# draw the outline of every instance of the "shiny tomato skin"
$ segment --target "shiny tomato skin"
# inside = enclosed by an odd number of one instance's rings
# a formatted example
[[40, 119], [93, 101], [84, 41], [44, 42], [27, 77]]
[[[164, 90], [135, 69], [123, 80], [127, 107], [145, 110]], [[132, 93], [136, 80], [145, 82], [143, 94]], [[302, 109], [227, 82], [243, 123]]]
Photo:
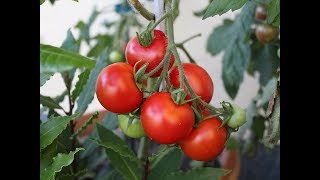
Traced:
[[[212, 80], [210, 76], [205, 69], [198, 65], [190, 63], [183, 63], [182, 65], [185, 73], [185, 75], [190, 85], [197, 95], [201, 97], [202, 100], [208, 103], [210, 102], [213, 96], [214, 89], [214, 85]], [[170, 73], [169, 77], [170, 81], [170, 82], [174, 87], [179, 88], [180, 84], [178, 67], [175, 67]], [[186, 98], [186, 99], [190, 99], [191, 97], [189, 93]]]
[[[158, 30], [154, 30], [154, 38], [151, 44], [147, 47], [140, 45], [137, 37], [132, 38], [127, 44], [125, 52], [125, 56], [128, 63], [134, 67], [134, 66], [137, 62], [141, 60], [136, 66], [136, 70], [140, 69], [141, 66], [148, 62], [149, 64], [146, 70], [146, 74], [147, 73], [154, 69], [163, 59], [165, 55], [168, 43], [167, 37], [166, 36], [162, 31]], [[156, 77], [160, 76], [161, 73], [163, 68], [161, 68], [155, 73], [150, 77]], [[169, 68], [169, 70], [172, 65], [174, 61], [174, 57], [171, 53], [171, 56]]]
[[189, 157], [194, 160], [203, 161], [207, 161], [211, 160], [215, 158], [222, 153], [223, 149], [224, 149], [227, 138], [227, 130], [224, 126], [219, 129], [217, 128], [223, 123], [217, 118], [211, 118], [200, 122], [199, 127], [193, 129], [191, 133], [186, 138], [182, 140], [179, 144], [183, 152]]
[[193, 111], [190, 105], [188, 104], [179, 105], [175, 104], [171, 97], [170, 93], [164, 92], [158, 92], [148, 97], [142, 106], [140, 115], [143, 128], [148, 136], [155, 141], [160, 144], [173, 144], [183, 139], [190, 133], [195, 122], [194, 118], [195, 119]]
[[110, 65], [104, 68], [100, 73], [97, 79], [96, 84], [96, 94], [99, 101], [104, 108], [112, 112], [117, 113], [127, 113], [132, 111], [138, 108], [142, 102], [143, 98], [143, 94], [137, 86], [134, 79], [133, 68], [132, 66], [126, 63], [119, 62]]

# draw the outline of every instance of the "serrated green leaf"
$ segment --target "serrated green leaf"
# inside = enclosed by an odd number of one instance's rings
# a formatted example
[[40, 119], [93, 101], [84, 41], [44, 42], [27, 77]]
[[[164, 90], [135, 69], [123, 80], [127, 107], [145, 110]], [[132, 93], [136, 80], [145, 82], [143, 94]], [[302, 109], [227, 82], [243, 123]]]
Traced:
[[85, 71], [80, 74], [79, 74], [78, 78], [79, 78], [75, 86], [75, 88], [72, 92], [72, 95], [71, 96], [73, 101], [77, 100], [76, 99], [79, 95], [83, 89], [84, 85], [86, 84], [90, 74], [90, 71], [89, 70], [85, 70]]
[[[227, 46], [225, 49], [225, 53], [223, 59], [223, 64], [222, 77], [225, 89], [230, 97], [234, 99], [238, 91], [240, 84], [242, 83], [244, 74], [249, 64], [250, 60], [250, 56], [251, 52], [249, 43], [245, 43], [244, 41], [247, 35], [250, 30], [250, 26], [254, 20], [254, 16], [255, 4], [252, 2], [248, 2], [244, 7], [239, 15], [234, 22], [225, 32], [225, 36], [231, 36], [231, 37]], [[214, 43], [219, 43], [218, 41]]]
[[88, 81], [87, 82], [84, 86], [82, 91], [81, 92], [77, 101], [77, 105], [78, 104], [76, 112], [80, 113], [79, 114], [79, 117], [85, 112], [88, 106], [92, 101], [94, 97], [95, 92], [95, 88], [96, 80], [98, 76], [102, 69], [108, 65], [108, 57], [109, 51], [107, 47], [101, 54], [97, 61], [96, 66], [91, 70]]
[[231, 137], [227, 140], [226, 144], [226, 148], [227, 150], [238, 149], [240, 148], [240, 144], [239, 140], [233, 137]]
[[209, 167], [206, 167], [202, 168], [198, 168], [190, 170], [186, 172], [184, 172], [180, 171], [180, 172], [171, 173], [164, 178], [164, 180], [205, 180], [219, 180], [219, 178], [231, 172], [231, 170], [227, 170], [223, 169]]
[[73, 134], [72, 134], [71, 138], [72, 138], [78, 135], [84, 130], [88, 127], [88, 125], [92, 124], [94, 119], [98, 118], [99, 114], [99, 112], [97, 111], [95, 112], [94, 112], [90, 118], [84, 123], [86, 124], [84, 124]]
[[40, 173], [40, 179], [43, 180], [53, 180], [55, 179], [55, 175], [56, 173], [61, 171], [63, 167], [70, 165], [73, 161], [74, 160], [74, 156], [78, 151], [85, 150], [82, 148], [76, 148], [76, 150], [74, 151], [72, 151], [68, 154], [63, 154], [59, 153], [56, 157], [53, 158], [53, 163], [48, 167], [42, 171]]
[[55, 96], [57, 97], [51, 98], [57, 103], [59, 103], [63, 101], [65, 97], [68, 93], [66, 89], [61, 95]]
[[116, 171], [111, 165], [112, 164], [108, 164], [106, 167], [99, 171], [96, 175], [95, 180], [124, 180], [123, 176]]
[[267, 23], [270, 24], [275, 25], [274, 22], [277, 21], [279, 22], [275, 24], [278, 25], [280, 24], [280, 0], [270, 0], [272, 1], [268, 4], [267, 15]]
[[156, 155], [151, 157], [150, 160], [150, 168], [151, 168], [150, 172], [148, 176], [148, 179], [156, 180], [160, 180], [164, 179], [167, 174], [178, 170], [180, 166], [182, 158], [182, 154], [181, 150], [177, 147], [169, 147], [171, 148], [167, 148]]
[[87, 44], [89, 45], [90, 39], [90, 30], [91, 26], [94, 22], [97, 17], [100, 13], [99, 10], [98, 12], [95, 6], [91, 14], [87, 23], [85, 23], [82, 21], [79, 22], [76, 26], [80, 31], [80, 35], [79, 39], [84, 39]]
[[47, 167], [52, 163], [53, 158], [57, 153], [57, 140], [54, 140], [54, 141], [40, 152], [40, 171], [41, 171]]
[[76, 52], [74, 53], [79, 52], [80, 46], [80, 41], [77, 41], [73, 35], [70, 29], [68, 29], [66, 38], [63, 42], [61, 46], [62, 49], [64, 49], [68, 51], [74, 52]]
[[215, 16], [216, 15], [221, 15], [229, 11], [230, 10], [234, 11], [242, 7], [247, 1], [248, 0], [213, 0], [208, 7], [202, 19], [206, 19], [206, 18]]
[[46, 0], [40, 0], [40, 5], [42, 5], [45, 1]]
[[50, 118], [47, 122], [41, 124], [40, 127], [40, 149], [42, 149], [49, 145], [53, 142], [53, 140], [57, 138], [60, 133], [65, 129], [70, 121], [74, 119], [77, 115], [78, 114], [73, 114], [75, 115], [67, 116], [62, 116], [54, 117]]
[[97, 127], [98, 134], [101, 142], [99, 143], [105, 147], [105, 151], [113, 167], [127, 179], [134, 180], [141, 180], [142, 178], [142, 165], [138, 158], [135, 155], [128, 147], [124, 141], [123, 141], [111, 131], [104, 127], [98, 123], [96, 127]]
[[54, 74], [55, 73], [40, 73], [40, 87], [44, 85]]
[[267, 103], [268, 103], [269, 100], [272, 94], [276, 87], [277, 83], [277, 79], [274, 77], [272, 78], [271, 78], [267, 84], [263, 87], [262, 88], [262, 93], [257, 105], [259, 106], [263, 106]]
[[254, 61], [253, 69], [254, 71], [258, 71], [260, 75], [259, 77], [259, 81], [261, 85], [266, 85], [267, 82], [273, 77], [276, 72], [276, 69], [279, 67], [280, 63], [279, 58], [277, 55], [277, 51], [278, 47], [274, 45], [269, 44], [263, 45], [257, 41], [253, 41], [255, 42], [251, 45], [251, 61]]
[[98, 57], [105, 48], [110, 46], [112, 44], [113, 38], [113, 37], [107, 34], [105, 35], [99, 35], [101, 34], [97, 35], [94, 39], [98, 40], [97, 41], [96, 43], [90, 51], [89, 51], [87, 56], [90, 57]]
[[228, 46], [232, 37], [231, 35], [225, 32], [228, 31], [230, 27], [231, 26], [233, 25], [233, 21], [228, 19], [225, 19], [223, 25], [220, 26], [214, 29], [212, 33], [210, 35], [207, 42], [207, 51], [212, 55], [216, 55]]
[[[107, 112], [103, 119], [100, 123], [106, 128], [110, 130], [112, 130], [118, 127], [118, 118], [117, 114], [111, 112]], [[88, 156], [91, 155], [98, 146], [96, 143], [90, 140], [86, 139], [83, 146], [86, 150], [80, 153], [80, 157], [83, 158]], [[97, 131], [95, 131], [89, 135], [89, 138], [93, 139], [97, 139], [98, 137]]]
[[40, 44], [40, 73], [48, 73], [61, 72], [73, 69], [74, 68], [85, 68], [90, 69], [94, 67], [95, 61], [92, 60], [88, 58], [72, 52], [63, 49], [48, 45]]
[[[80, 41], [77, 41], [74, 37], [70, 29], [67, 32], [67, 36], [65, 40], [63, 42], [61, 46], [61, 48], [75, 53], [79, 53], [80, 45]], [[62, 72], [61, 75], [63, 78], [65, 84], [68, 90], [69, 89], [71, 88], [72, 79], [73, 80], [76, 69], [74, 68], [70, 70], [65, 72]]]
[[61, 109], [63, 108], [50, 97], [48, 96], [44, 96], [40, 94], [40, 102], [42, 105], [51, 109]]

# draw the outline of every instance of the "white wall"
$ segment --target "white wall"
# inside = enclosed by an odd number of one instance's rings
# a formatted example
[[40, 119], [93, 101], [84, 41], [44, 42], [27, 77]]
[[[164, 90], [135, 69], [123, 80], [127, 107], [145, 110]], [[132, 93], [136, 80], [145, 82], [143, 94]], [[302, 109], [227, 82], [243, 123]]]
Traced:
[[[220, 25], [224, 18], [232, 18], [240, 11], [230, 12], [224, 15], [203, 20], [200, 18], [193, 16], [192, 12], [203, 9], [207, 5], [208, 1], [206, 0], [196, 1], [198, 2], [184, 0], [180, 5], [180, 15], [176, 21], [175, 26], [175, 38], [177, 43], [189, 37], [198, 33], [203, 35], [185, 44], [186, 49], [190, 52], [191, 56], [196, 60], [198, 64], [208, 71], [214, 82], [214, 96], [211, 102], [214, 105], [219, 106], [219, 102], [225, 100], [237, 103], [241, 106], [246, 107], [252, 97], [256, 95], [258, 88], [257, 78], [253, 78], [247, 75], [244, 78], [244, 82], [240, 87], [237, 97], [232, 101], [228, 96], [224, 88], [221, 75], [222, 69], [222, 54], [213, 57], [208, 53], [206, 51], [206, 41], [213, 28]], [[49, 44], [56, 46], [60, 46], [66, 35], [67, 30], [71, 27], [74, 27], [80, 19], [86, 22], [94, 6], [97, 6], [98, 10], [105, 7], [112, 9], [112, 5], [118, 2], [118, 0], [80, 0], [79, 3], [69, 0], [58, 0], [53, 7], [49, 2], [45, 2], [40, 8], [40, 33], [41, 43]], [[42, 95], [54, 96], [61, 94], [65, 89], [61, 76], [56, 74], [39, 90]], [[104, 31], [98, 27], [104, 19], [110, 18], [114, 19], [118, 17], [112, 12], [110, 13], [105, 13], [99, 17], [91, 29], [91, 34]], [[104, 109], [95, 98], [87, 111], [88, 112]], [[153, 6], [149, 1], [146, 7], [151, 10]], [[63, 107], [67, 108], [67, 101], [65, 100], [62, 105]], [[187, 60], [186, 56], [181, 52], [180, 54], [183, 59]], [[83, 47], [81, 50], [82, 52], [86, 51], [87, 47]], [[70, 28], [76, 36], [77, 32]], [[142, 22], [147, 22], [141, 18]]]

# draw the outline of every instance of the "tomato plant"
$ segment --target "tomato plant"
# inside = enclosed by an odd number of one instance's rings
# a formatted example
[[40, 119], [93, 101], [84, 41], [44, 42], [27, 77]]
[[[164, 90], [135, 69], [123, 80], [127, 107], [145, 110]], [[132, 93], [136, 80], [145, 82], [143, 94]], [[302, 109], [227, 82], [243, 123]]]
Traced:
[[170, 93], [160, 92], [152, 95], [146, 99], [142, 106], [141, 111], [141, 119], [142, 125], [147, 135], [155, 141], [161, 144], [173, 144], [185, 137], [190, 133], [194, 124], [194, 114], [192, 108], [187, 104], [179, 105], [175, 104], [171, 97]]
[[200, 161], [207, 161], [211, 160], [219, 155], [224, 149], [227, 138], [227, 129], [224, 127], [219, 128], [222, 123], [218, 118], [209, 118], [201, 122], [197, 128], [193, 129], [189, 136], [188, 136], [179, 143], [183, 152], [192, 159]]
[[119, 62], [121, 63], [115, 63], [108, 66], [101, 71], [97, 79], [96, 86], [96, 94], [99, 101], [103, 107], [112, 112], [117, 113], [127, 113], [132, 111], [138, 108], [142, 101], [143, 95], [139, 88], [137, 86], [134, 80], [133, 68], [131, 65]]
[[[65, 39], [59, 47], [40, 43], [40, 87], [45, 86], [56, 73], [63, 78], [63, 92], [55, 96], [40, 95], [40, 179], [128, 179], [132, 180], [149, 179], [219, 179], [230, 172], [217, 165], [209, 163], [220, 161], [218, 157], [225, 148], [239, 148], [239, 145], [230, 145], [231, 134], [237, 133], [237, 137], [243, 137], [243, 132], [249, 129], [253, 132], [244, 145], [246, 153], [251, 139], [259, 140], [269, 147], [274, 147], [280, 138], [279, 121], [279, 70], [280, 38], [279, 34], [280, 23], [279, 0], [267, 2], [224, 0], [210, 1], [205, 9], [194, 14], [204, 19], [242, 8], [234, 19], [225, 19], [209, 36], [206, 50], [212, 55], [216, 55], [223, 51], [222, 62], [222, 79], [224, 88], [213, 83], [209, 74], [216, 73], [200, 66], [189, 52], [185, 43], [202, 35], [198, 33], [178, 43], [175, 38], [176, 34], [182, 35], [175, 28], [174, 24], [178, 19], [180, 8], [185, 8], [185, 2], [178, 0], [155, 0], [154, 12], [144, 7], [151, 1], [127, 0], [119, 0], [112, 3], [106, 2], [106, 7], [96, 6], [87, 20], [81, 20], [68, 29]], [[245, 73], [259, 78], [259, 89], [257, 95], [246, 109], [230, 102], [222, 101], [218, 106], [210, 105], [215, 89], [225, 90], [231, 100], [235, 99], [240, 85], [243, 81]], [[95, 98], [104, 109], [91, 112], [91, 104]], [[190, 63], [182, 63], [177, 47], [185, 54]], [[42, 7], [56, 2], [41, 0]], [[103, 23], [97, 26], [92, 25], [103, 16]], [[215, 93], [215, 102], [224, 95]], [[103, 15], [112, 12], [113, 19]], [[265, 12], [260, 7], [256, 5], [264, 3]], [[184, 172], [180, 171], [181, 163], [185, 167]], [[239, 141], [233, 137], [233, 142]], [[195, 165], [200, 168], [192, 169]], [[145, 19], [137, 18], [141, 15]]]

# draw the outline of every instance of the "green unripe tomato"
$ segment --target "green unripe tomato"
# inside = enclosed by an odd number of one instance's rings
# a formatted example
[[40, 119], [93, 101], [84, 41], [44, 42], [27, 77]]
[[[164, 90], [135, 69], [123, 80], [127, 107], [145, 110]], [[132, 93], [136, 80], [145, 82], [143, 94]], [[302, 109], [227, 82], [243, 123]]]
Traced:
[[122, 54], [118, 51], [113, 51], [109, 54], [110, 62], [111, 63], [121, 62], [123, 59]]
[[138, 138], [142, 137], [146, 135], [142, 126], [141, 121], [140, 119], [136, 118], [134, 118], [132, 122], [128, 128], [127, 127], [129, 119], [129, 116], [127, 115], [118, 115], [118, 117], [119, 125], [124, 134], [130, 137], [134, 138]]
[[233, 114], [229, 120], [228, 119], [227, 125], [232, 128], [237, 128], [243, 125], [246, 121], [246, 112], [239, 106], [235, 104], [232, 104], [233, 110], [234, 111]]

